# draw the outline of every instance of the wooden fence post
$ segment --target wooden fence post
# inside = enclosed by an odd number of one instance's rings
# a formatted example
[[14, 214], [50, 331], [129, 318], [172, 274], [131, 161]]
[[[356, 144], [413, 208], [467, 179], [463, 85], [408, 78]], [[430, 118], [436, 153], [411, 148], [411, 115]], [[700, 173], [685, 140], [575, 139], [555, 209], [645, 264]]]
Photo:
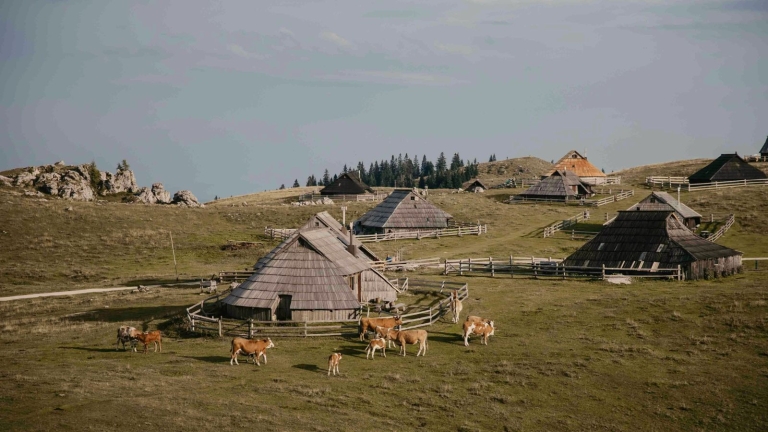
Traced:
[[493, 261], [492, 257], [489, 257], [489, 261], [491, 270], [492, 277], [496, 276], [495, 275], [495, 271], [493, 263]]
[[249, 318], [249, 323], [248, 338], [251, 339], [252, 339], [253, 335], [253, 319], [251, 318]]
[[191, 320], [191, 331], [194, 332], [195, 330], [195, 321], [193, 317]]
[[605, 280], [605, 264], [603, 264], [602, 267], [602, 279]]
[[514, 256], [510, 255], [510, 264], [509, 268], [511, 277], [512, 278], [514, 277], [513, 272], [513, 257]]
[[681, 265], [679, 263], [677, 267], [678, 273], [678, 281], [681, 281], [682, 279], [681, 269]]
[[218, 333], [219, 337], [222, 337], [222, 317], [220, 317], [218, 321]]
[[463, 275], [463, 270], [462, 259], [460, 259], [459, 262], [459, 273], [462, 277]]
[[304, 337], [307, 337], [307, 329], [308, 325], [306, 320], [305, 319], [304, 326]]

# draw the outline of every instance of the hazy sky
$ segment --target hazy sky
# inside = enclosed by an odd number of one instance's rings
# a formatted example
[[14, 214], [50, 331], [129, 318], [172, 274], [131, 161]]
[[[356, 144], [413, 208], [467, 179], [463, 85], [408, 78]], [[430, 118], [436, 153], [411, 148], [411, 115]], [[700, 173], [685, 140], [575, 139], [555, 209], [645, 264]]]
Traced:
[[608, 172], [626, 167], [679, 159], [717, 156], [722, 152], [757, 153], [768, 132], [768, 1], [684, 0], [533, 0], [442, 2], [286, 1], [59, 1], [12, 0], [0, 2], [0, 170], [56, 162], [83, 163], [95, 160], [102, 169], [112, 170], [121, 159], [127, 159], [143, 187], [160, 180], [168, 190], [190, 189], [202, 200], [275, 188], [296, 178], [303, 184], [310, 173], [320, 176], [325, 168], [338, 172], [346, 164], [384, 159], [399, 153], [436, 158], [440, 151], [486, 162], [492, 152], [501, 158], [534, 155], [547, 160], [558, 159], [569, 149], [585, 150], [592, 163]]

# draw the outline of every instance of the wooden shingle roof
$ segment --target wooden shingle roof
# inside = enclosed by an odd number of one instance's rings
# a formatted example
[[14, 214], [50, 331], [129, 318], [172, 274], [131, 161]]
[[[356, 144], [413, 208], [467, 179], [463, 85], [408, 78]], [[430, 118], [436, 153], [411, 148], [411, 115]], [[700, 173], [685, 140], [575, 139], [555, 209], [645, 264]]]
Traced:
[[[308, 229], [323, 226], [332, 229], [337, 237], [345, 246], [349, 246], [349, 232], [342, 224], [332, 217], [327, 211], [324, 211], [313, 215], [301, 229]], [[352, 236], [352, 243], [357, 247], [359, 252], [371, 261], [380, 261], [377, 255], [354, 236]]]
[[478, 187], [478, 186], [484, 189], [484, 190], [488, 190], [489, 188], [479, 179], [475, 179], [466, 183], [463, 187], [464, 190], [470, 190], [470, 188]]
[[[574, 197], [585, 192], [591, 193], [591, 187], [583, 183], [577, 175], [569, 171], [561, 171], [557, 170], [551, 175], [545, 178], [538, 183], [532, 186], [518, 196], [525, 197], [556, 198], [561, 199]], [[572, 186], [577, 186], [576, 191], [573, 190]]]
[[768, 155], [768, 137], [767, 137], [765, 142], [759, 153], [764, 156], [767, 155]]
[[544, 175], [549, 176], [558, 170], [563, 171], [570, 171], [581, 177], [606, 177], [606, 174], [589, 162], [586, 157], [582, 156], [577, 150], [572, 150], [555, 163], [555, 167]]
[[737, 153], [732, 154], [723, 154], [714, 160], [709, 164], [693, 174], [688, 178], [690, 183], [702, 183], [720, 181], [763, 179], [767, 177], [764, 172], [744, 161]]
[[320, 192], [323, 195], [351, 195], [356, 194], [373, 193], [373, 189], [362, 181], [358, 176], [356, 172], [348, 172], [340, 175], [335, 181], [323, 188]]
[[621, 211], [614, 221], [603, 229], [592, 239], [567, 258], [564, 263], [568, 266], [599, 267], [603, 265], [610, 268], [652, 268], [655, 264], [656, 268], [674, 268], [678, 265], [699, 260], [741, 255], [741, 252], [711, 242], [696, 235], [689, 230], [685, 226], [671, 210], [662, 210], [654, 211], [637, 210], [633, 211]]
[[369, 228], [446, 228], [448, 219], [453, 219], [451, 215], [435, 206], [409, 189], [396, 189], [384, 200], [364, 215], [358, 221], [361, 226]]
[[[684, 204], [679, 202], [674, 196], [666, 192], [651, 192], [653, 193], [628, 209], [626, 210], [635, 210], [639, 206], [643, 210], [647, 209], [664, 210], [673, 210], [684, 219], [701, 217], [701, 215], [689, 207]], [[651, 205], [655, 203], [660, 204], [656, 206]]]

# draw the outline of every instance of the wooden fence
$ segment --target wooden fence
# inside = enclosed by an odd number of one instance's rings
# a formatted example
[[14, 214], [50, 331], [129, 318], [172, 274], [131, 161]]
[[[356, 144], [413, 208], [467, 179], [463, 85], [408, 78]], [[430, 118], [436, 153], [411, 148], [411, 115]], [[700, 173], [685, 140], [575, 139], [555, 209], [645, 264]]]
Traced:
[[[188, 308], [187, 313], [192, 331], [216, 334], [221, 337], [226, 335], [250, 338], [277, 337], [316, 337], [339, 336], [355, 336], [359, 334], [359, 319], [336, 321], [318, 321], [314, 322], [298, 321], [263, 321], [227, 319], [222, 317], [217, 318], [205, 312], [206, 304], [209, 310], [213, 309], [211, 302], [218, 302], [222, 294], [208, 298]], [[432, 324], [446, 314], [450, 309], [450, 293], [446, 292], [445, 297], [436, 303], [420, 310], [401, 315], [403, 322], [401, 329], [405, 330], [427, 326]], [[419, 281], [420, 288], [440, 289], [439, 294], [442, 294], [444, 289], [456, 289], [461, 300], [468, 298], [468, 287], [467, 283], [445, 282], [431, 282]], [[362, 316], [362, 306], [358, 316]]]
[[359, 202], [368, 201], [379, 202], [386, 198], [390, 194], [386, 193], [364, 194], [354, 194], [324, 195], [313, 193], [299, 195], [298, 202], [320, 200], [324, 198], [328, 198], [334, 201], [340, 201], [344, 202], [349, 201]]
[[519, 195], [512, 195], [506, 202], [511, 204], [514, 203], [559, 203], [567, 205], [577, 205], [598, 207], [625, 199], [634, 195], [634, 190], [630, 190], [626, 191], [622, 190], [615, 195], [614, 195], [598, 199], [554, 199], [532, 198], [523, 197]]
[[289, 237], [297, 230], [293, 229], [275, 228], [265, 227], [264, 231], [264, 235], [271, 238], [276, 238], [280, 240], [283, 240]]
[[680, 176], [650, 176], [646, 178], [645, 183], [648, 185], [653, 186], [657, 185], [663, 188], [665, 184], [672, 188], [673, 186], [684, 185], [689, 184], [688, 178]]
[[712, 190], [752, 186], [763, 186], [768, 185], [768, 179], [756, 179], [752, 180], [741, 180], [717, 182], [694, 184], [687, 184], [687, 191]]
[[544, 228], [543, 237], [545, 238], [553, 236], [556, 232], [564, 229], [574, 225], [584, 220], [587, 220], [591, 217], [588, 211], [583, 212], [570, 218], [566, 219]]
[[219, 280], [222, 282], [238, 282], [243, 281], [249, 278], [253, 274], [254, 270], [250, 270], [236, 271], [219, 271]]
[[604, 266], [594, 267], [564, 266], [562, 260], [532, 257], [528, 258], [515, 258], [510, 255], [509, 259], [495, 259], [491, 258], [451, 260], [446, 260], [444, 274], [455, 273], [462, 275], [466, 273], [481, 273], [486, 274], [490, 273], [491, 277], [506, 274], [513, 278], [518, 276], [538, 278], [545, 277], [565, 279], [570, 278], [581, 278], [604, 279], [608, 277], [617, 275], [635, 278], [661, 278], [683, 280], [683, 273], [681, 267], [670, 269], [609, 268]]
[[424, 229], [409, 231], [399, 231], [388, 233], [381, 233], [365, 235], [357, 235], [356, 237], [361, 243], [411, 239], [438, 238], [452, 236], [479, 235], [487, 233], [487, 225], [475, 225], [471, 226], [459, 226], [454, 228], [432, 229], [434, 230]]
[[730, 214], [726, 220], [725, 224], [717, 231], [708, 237], [707, 236], [707, 240], [714, 242], [721, 237], [728, 231], [735, 221], [735, 217], [734, 214]]
[[400, 261], [371, 261], [371, 267], [377, 270], [384, 271], [411, 270], [417, 268], [441, 268], [440, 257], [434, 257], [436, 258], [431, 258]]

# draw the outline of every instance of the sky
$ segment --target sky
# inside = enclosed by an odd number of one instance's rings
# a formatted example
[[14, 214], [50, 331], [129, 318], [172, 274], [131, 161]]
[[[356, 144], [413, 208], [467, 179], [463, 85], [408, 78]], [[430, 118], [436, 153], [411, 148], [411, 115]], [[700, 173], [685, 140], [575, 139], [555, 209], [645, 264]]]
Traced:
[[82, 1], [8, 0], [0, 3], [0, 170], [63, 161], [73, 164], [96, 162], [100, 169], [111, 171], [126, 158], [142, 187], [161, 181], [170, 192], [188, 188], [201, 200], [273, 189], [297, 179], [303, 185], [310, 174], [321, 177], [326, 167], [332, 174], [363, 160], [367, 164], [401, 153], [435, 160], [441, 151], [450, 158], [457, 151], [464, 160], [532, 156], [555, 161], [572, 148], [585, 153], [592, 163], [608, 172], [638, 165], [693, 158], [713, 158], [724, 152], [758, 153], [768, 134], [768, 0], [496, 0], [399, 2], [323, 1]]

